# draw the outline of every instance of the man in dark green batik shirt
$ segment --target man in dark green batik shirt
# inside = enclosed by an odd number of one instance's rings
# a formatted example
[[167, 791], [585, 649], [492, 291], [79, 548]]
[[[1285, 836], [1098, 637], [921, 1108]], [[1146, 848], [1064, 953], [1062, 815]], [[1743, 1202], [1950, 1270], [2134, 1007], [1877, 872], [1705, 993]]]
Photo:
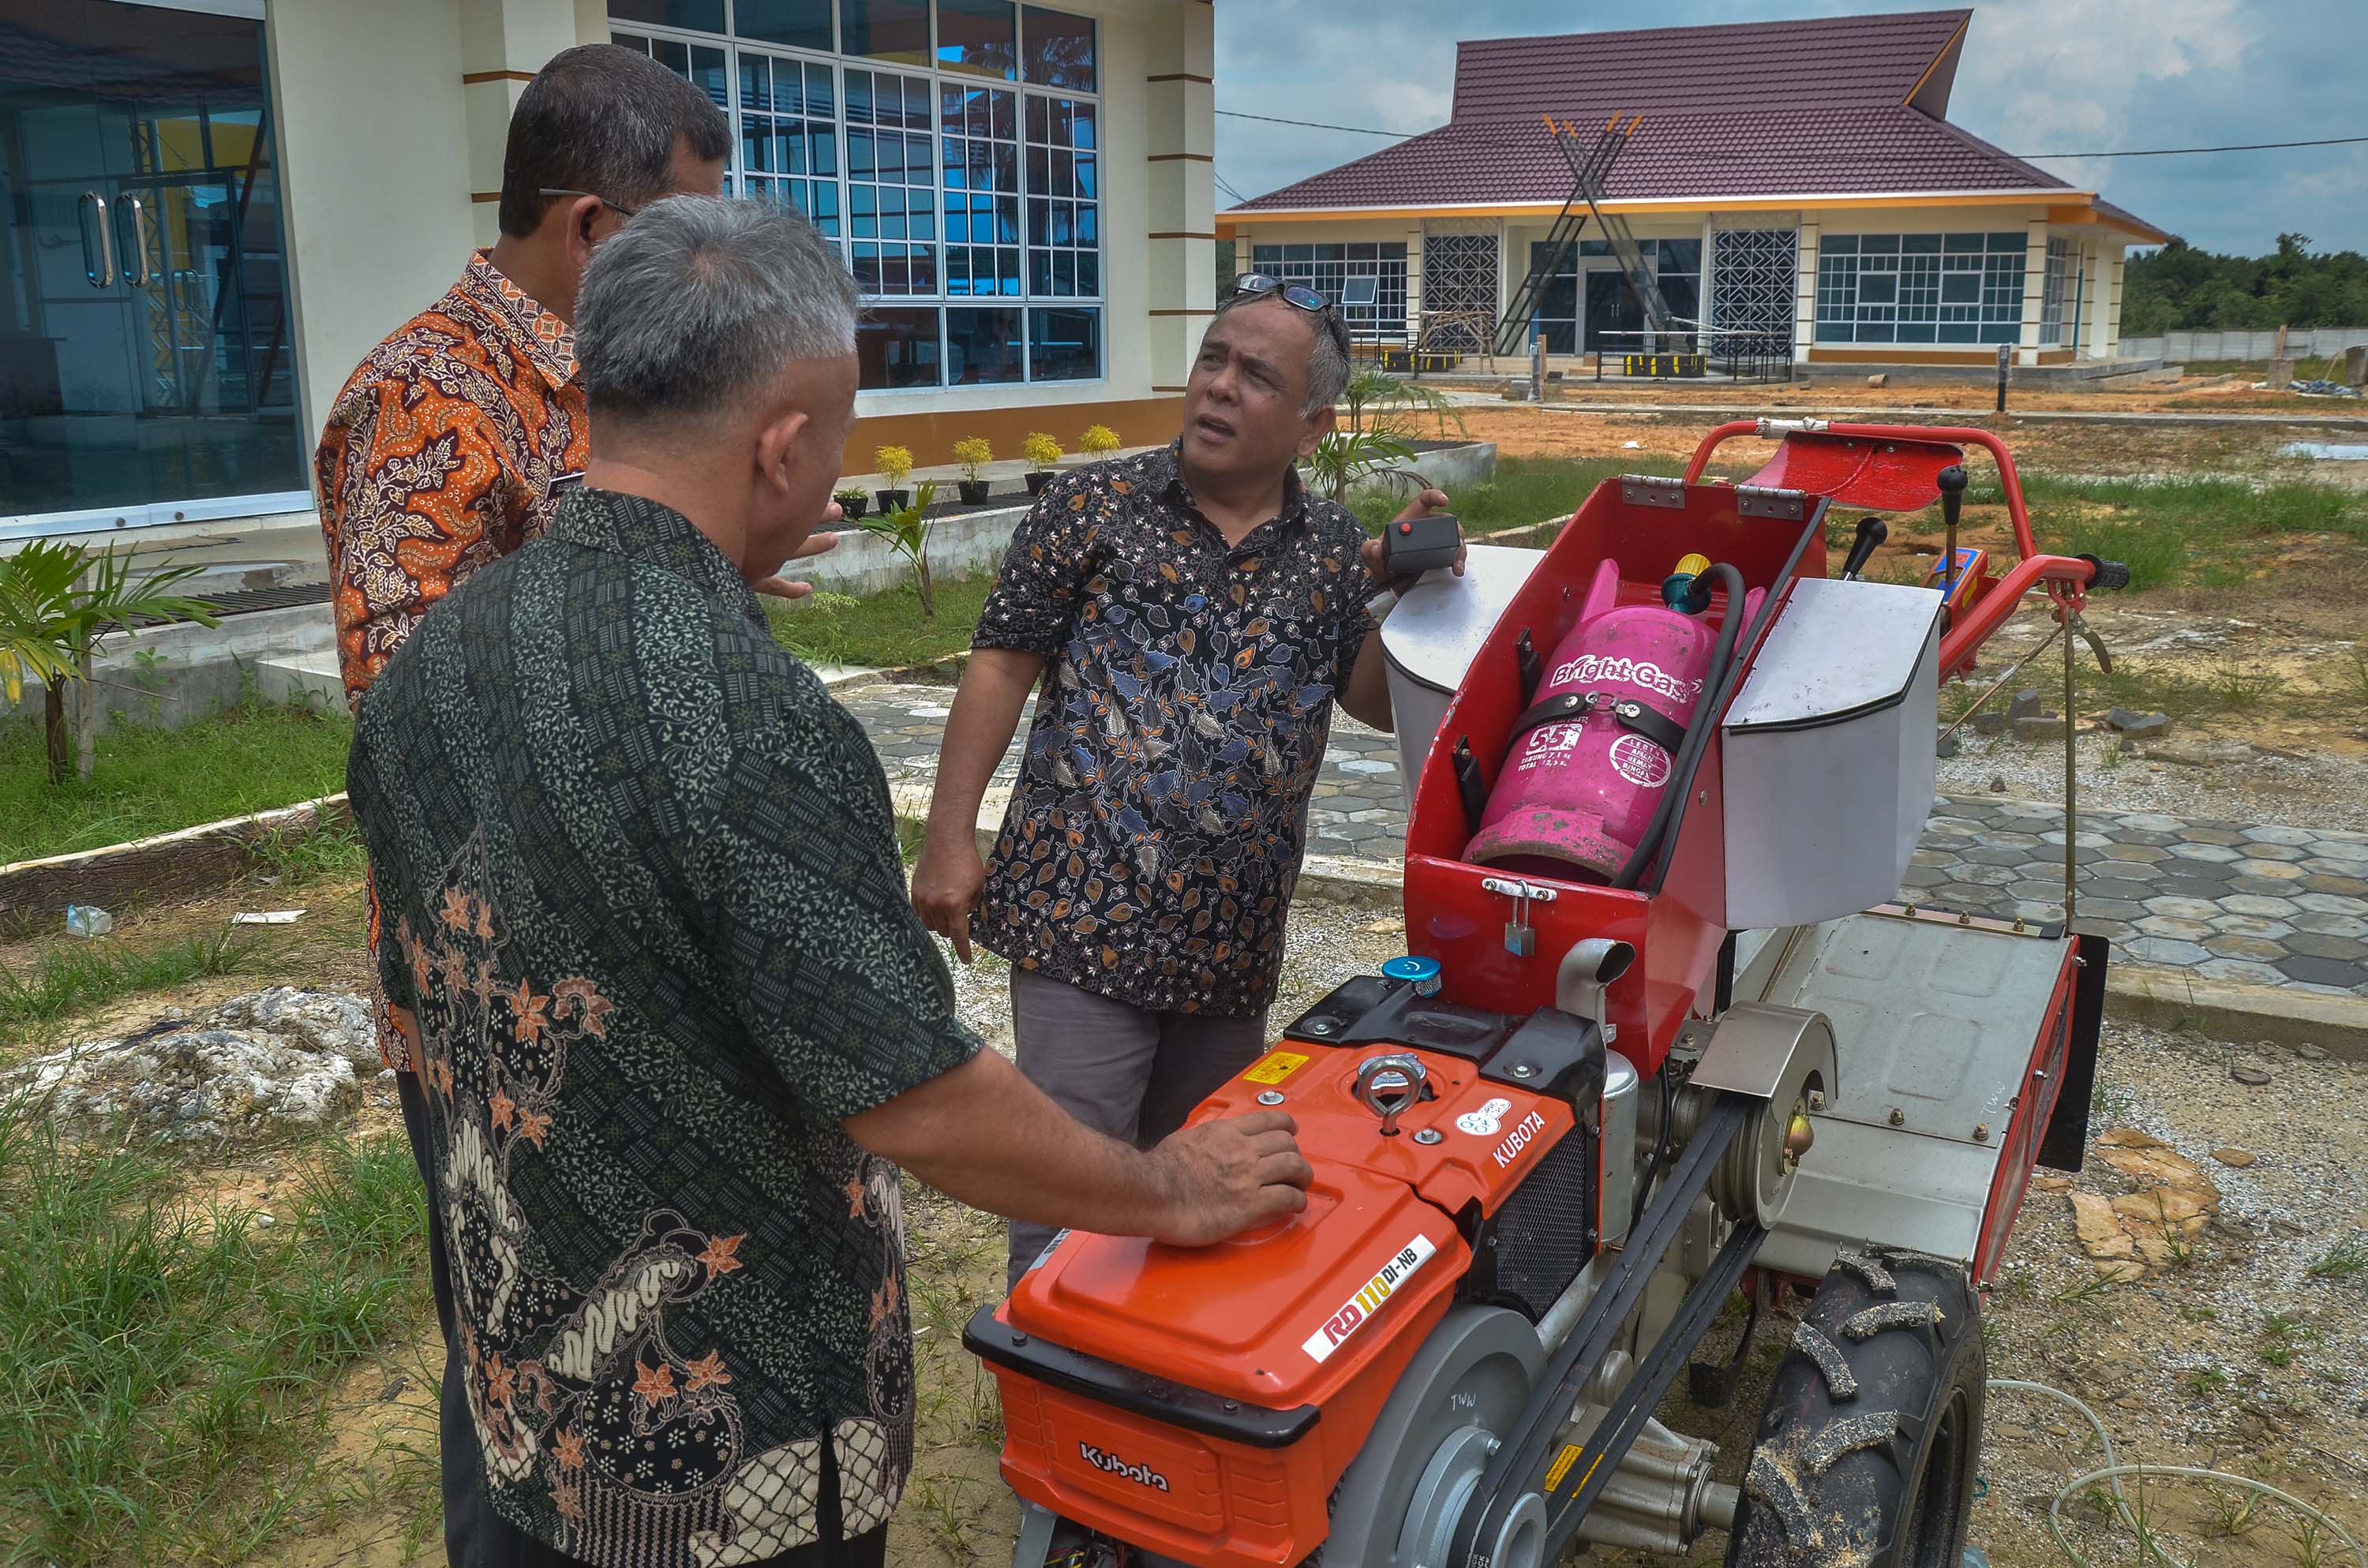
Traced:
[[912, 1458], [913, 1365], [904, 1294], [898, 1164], [962, 1201], [1049, 1224], [1201, 1244], [1301, 1206], [1309, 1172], [1280, 1112], [1203, 1124], [1143, 1153], [1076, 1124], [958, 1022], [945, 962], [908, 905], [884, 779], [860, 726], [771, 636], [751, 587], [791, 558], [822, 518], [852, 419], [854, 288], [834, 250], [793, 212], [682, 198], [651, 207], [598, 254], [578, 302], [577, 351], [594, 419], [592, 463], [545, 539], [472, 575], [396, 654], [360, 705], [348, 782], [385, 914], [381, 974], [427, 1088], [438, 1256], [459, 1308], [443, 1400], [448, 1553], [470, 1566], [586, 1562], [640, 1568], [697, 1564], [875, 1562]]

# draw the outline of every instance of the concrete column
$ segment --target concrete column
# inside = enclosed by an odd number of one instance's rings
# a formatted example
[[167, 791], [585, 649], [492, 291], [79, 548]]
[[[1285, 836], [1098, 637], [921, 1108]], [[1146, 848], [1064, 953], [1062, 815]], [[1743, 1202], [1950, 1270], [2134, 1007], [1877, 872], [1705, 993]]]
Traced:
[[609, 36], [603, 5], [577, 0], [468, 0], [459, 6], [468, 147], [468, 169], [475, 240], [479, 245], [491, 245], [498, 236], [497, 210], [509, 118], [525, 85], [553, 55], [580, 42], [604, 41]]
[[1806, 363], [1816, 340], [1816, 312], [1818, 271], [1819, 225], [1816, 218], [1804, 215], [1797, 226], [1797, 258], [1794, 333], [1794, 361]]
[[2048, 225], [2044, 216], [2030, 221], [2027, 226], [2026, 259], [2022, 313], [2016, 362], [2024, 365], [2036, 365], [2041, 347], [2041, 332], [2046, 265]]
[[[1213, 6], [1202, 0], [1161, 6], [1149, 29], [1145, 94], [1151, 392], [1161, 396], [1180, 393], [1215, 301], [1215, 195], [1213, 178]], [[1106, 88], [1115, 99], [1124, 89], [1114, 81]]]
[[1405, 236], [1406, 251], [1406, 325], [1402, 342], [1411, 348], [1418, 333], [1423, 305], [1423, 272], [1425, 254], [1425, 233], [1420, 221], [1408, 222]]
[[2105, 247], [2107, 251], [2104, 272], [2103, 303], [2100, 314], [2100, 354], [2110, 359], [2117, 355], [2122, 317], [2125, 254], [2125, 246], [2119, 243], [2111, 243]]
[[[1713, 252], [1715, 231], [1713, 215], [1705, 211], [1702, 224], [1701, 278], [1699, 283], [1698, 313], [1703, 335], [1707, 334], [1714, 318], [1713, 306], [1714, 260]], [[1706, 351], [1710, 347], [1706, 335], [1698, 339], [1698, 346]]]
[[2100, 358], [2101, 320], [2105, 292], [2103, 285], [2104, 246], [2095, 238], [2081, 241], [2079, 286], [2080, 312], [2078, 350], [2081, 358]]

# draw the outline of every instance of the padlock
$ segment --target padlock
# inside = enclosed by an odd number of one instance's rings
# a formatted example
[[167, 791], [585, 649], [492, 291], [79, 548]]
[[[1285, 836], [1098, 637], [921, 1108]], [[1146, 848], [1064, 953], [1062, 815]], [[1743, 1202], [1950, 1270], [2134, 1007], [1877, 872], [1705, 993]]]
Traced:
[[1504, 944], [1507, 951], [1516, 957], [1525, 959], [1533, 955], [1535, 943], [1535, 934], [1527, 918], [1528, 883], [1520, 881], [1514, 894], [1513, 918], [1505, 926]]

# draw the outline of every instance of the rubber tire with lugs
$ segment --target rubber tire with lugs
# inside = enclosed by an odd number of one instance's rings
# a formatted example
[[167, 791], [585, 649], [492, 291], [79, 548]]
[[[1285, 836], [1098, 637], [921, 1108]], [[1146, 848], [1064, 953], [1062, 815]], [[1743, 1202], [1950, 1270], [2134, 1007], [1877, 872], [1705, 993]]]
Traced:
[[1804, 1568], [1846, 1561], [1868, 1568], [1956, 1568], [1962, 1558], [1975, 1487], [1987, 1363], [1977, 1299], [1959, 1265], [1906, 1251], [1878, 1248], [1839, 1257], [1822, 1283], [1770, 1382], [1726, 1559], [1730, 1568]]

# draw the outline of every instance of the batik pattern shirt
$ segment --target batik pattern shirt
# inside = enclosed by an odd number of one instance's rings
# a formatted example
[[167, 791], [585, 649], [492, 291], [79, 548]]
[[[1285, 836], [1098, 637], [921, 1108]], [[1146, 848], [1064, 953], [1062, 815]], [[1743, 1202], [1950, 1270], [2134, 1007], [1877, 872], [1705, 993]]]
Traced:
[[911, 1466], [914, 1388], [896, 1167], [859, 1149], [843, 1122], [969, 1059], [978, 1042], [958, 1021], [944, 960], [909, 907], [883, 774], [859, 725], [769, 635], [756, 600], [725, 557], [677, 514], [648, 501], [578, 490], [547, 538], [478, 573], [420, 626], [360, 702], [348, 789], [384, 905], [380, 983], [416, 1027], [466, 1392], [493, 1507], [569, 1557], [612, 1568], [683, 1568], [757, 1561], [819, 1539], [824, 1463], [839, 1474], [838, 1531], [852, 1537], [887, 1520]]
[[474, 570], [543, 532], [556, 505], [552, 481], [582, 470], [588, 455], [586, 403], [576, 378], [572, 332], [477, 252], [453, 289], [381, 343], [349, 378], [332, 408], [315, 456], [315, 478], [332, 579], [340, 669], [349, 701], [359, 698], [424, 613]]
[[1076, 471], [1051, 483], [1019, 529], [975, 630], [974, 647], [1035, 653], [1049, 660], [1012, 801], [991, 855], [975, 937], [1019, 966], [1142, 1007], [1239, 1017], [1263, 1012], [1278, 989], [1287, 911], [1303, 859], [1309, 798], [1326, 750], [1331, 710], [1374, 623], [1365, 606], [1377, 591], [1358, 558], [1366, 532], [1343, 506], [1306, 495], [1292, 474], [1281, 512], [1231, 546], [1194, 504], [1172, 448]]
[[[586, 397], [576, 382], [572, 332], [477, 252], [448, 294], [382, 341], [353, 373], [334, 404], [315, 456], [315, 482], [331, 574], [340, 672], [349, 704], [356, 701], [424, 614], [472, 571], [543, 532], [556, 505], [552, 481], [582, 470], [589, 453]], [[407, 1048], [377, 998], [380, 1046], [389, 1066], [410, 1070]], [[382, 930], [373, 883], [366, 881], [369, 944], [375, 955]]]

